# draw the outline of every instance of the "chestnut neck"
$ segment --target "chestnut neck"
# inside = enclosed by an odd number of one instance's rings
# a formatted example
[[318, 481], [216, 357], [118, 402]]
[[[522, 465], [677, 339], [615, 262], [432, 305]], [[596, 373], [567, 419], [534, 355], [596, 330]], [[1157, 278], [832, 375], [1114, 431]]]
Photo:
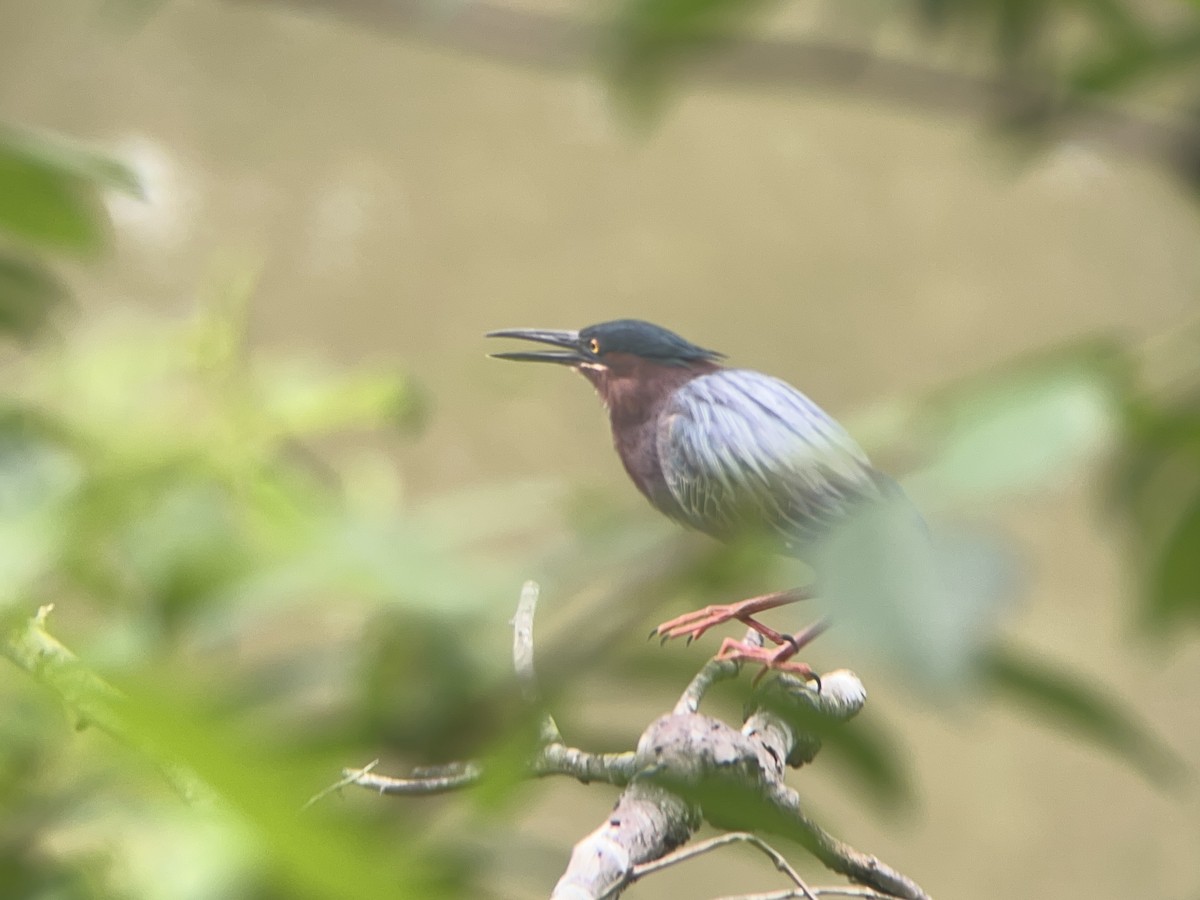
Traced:
[[579, 371], [592, 383], [608, 410], [614, 446], [627, 472], [637, 487], [660, 511], [677, 519], [683, 516], [664, 478], [658, 454], [660, 430], [659, 414], [676, 390], [693, 379], [718, 370], [719, 366], [708, 360], [696, 360], [683, 365], [665, 365], [630, 354], [610, 353], [605, 355], [603, 368], [580, 366]]
[[695, 378], [718, 370], [720, 366], [708, 360], [694, 360], [681, 365], [667, 365], [626, 353], [611, 353], [606, 356], [604, 368], [580, 367], [581, 373], [590, 381], [608, 410], [614, 431], [624, 427], [632, 427], [654, 418], [671, 395], [684, 384]]

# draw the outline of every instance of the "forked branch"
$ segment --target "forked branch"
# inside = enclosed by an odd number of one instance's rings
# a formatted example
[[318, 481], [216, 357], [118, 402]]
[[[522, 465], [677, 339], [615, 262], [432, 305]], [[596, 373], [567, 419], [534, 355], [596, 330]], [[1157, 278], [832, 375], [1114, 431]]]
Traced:
[[[552, 900], [597, 900], [613, 898], [638, 879], [728, 843], [749, 842], [767, 854], [792, 883], [786, 891], [757, 896], [772, 898], [842, 896], [928, 900], [928, 896], [912, 879], [828, 834], [805, 813], [800, 796], [784, 782], [785, 771], [811, 762], [821, 745], [812, 725], [849, 720], [863, 708], [867, 694], [855, 674], [844, 669], [822, 675], [820, 691], [793, 676], [781, 675], [759, 689], [740, 729], [698, 711], [706, 692], [717, 682], [738, 675], [737, 663], [710, 660], [693, 678], [671, 712], [650, 723], [633, 752], [595, 755], [566, 744], [554, 719], [547, 713], [539, 724], [540, 748], [528, 762], [530, 776], [566, 774], [585, 782], [601, 781], [625, 787], [607, 820], [575, 845], [569, 862], [552, 895]], [[386, 794], [428, 794], [470, 786], [483, 775], [478, 763], [465, 763], [394, 779], [365, 769], [344, 771], [344, 781]], [[538, 692], [533, 663], [533, 625], [538, 589], [531, 581], [524, 586], [514, 621], [513, 664], [527, 702], [537, 702]], [[750, 831], [778, 834], [800, 843], [832, 871], [845, 876], [865, 888], [809, 888], [782, 855]], [[730, 833], [681, 851], [704, 820]]]

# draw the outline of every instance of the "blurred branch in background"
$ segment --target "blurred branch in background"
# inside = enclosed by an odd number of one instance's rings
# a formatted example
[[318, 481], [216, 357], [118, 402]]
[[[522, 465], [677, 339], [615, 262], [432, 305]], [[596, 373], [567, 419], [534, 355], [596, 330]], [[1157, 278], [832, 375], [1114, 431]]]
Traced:
[[[224, 0], [237, 5], [271, 5], [340, 20], [505, 64], [555, 70], [603, 70], [628, 110], [659, 110], [663, 93], [703, 87], [833, 94], [858, 101], [935, 115], [965, 116], [998, 125], [1013, 134], [1084, 142], [1163, 166], [1193, 184], [1200, 179], [1200, 126], [1189, 106], [1193, 95], [1185, 93], [1181, 109], [1143, 109], [1120, 102], [1119, 96], [1144, 81], [1200, 66], [1200, 11], [1179, 3], [1175, 14], [1185, 22], [1158, 29], [1141, 23], [1136, 3], [1093, 0], [1072, 6], [1102, 36], [1081, 50], [1078, 62], [1050, 66], [1033, 47], [1044, 32], [1079, 30], [1079, 23], [1049, 8], [1063, 4], [994, 0], [957, 4], [917, 0], [890, 6], [810, 4], [835, 25], [851, 19], [859, 26], [850, 34], [774, 38], [751, 33], [750, 24], [789, 4], [744, 0], [628, 0], [607, 14], [595, 8], [570, 14], [549, 13], [488, 2], [433, 4], [411, 0]], [[990, 34], [999, 62], [995, 70], [967, 70], [930, 64], [918, 53], [907, 59], [876, 48], [875, 31], [895, 24], [896, 13], [909, 16], [916, 46], [935, 42], [935, 34], [961, 27], [965, 43], [976, 33]]]

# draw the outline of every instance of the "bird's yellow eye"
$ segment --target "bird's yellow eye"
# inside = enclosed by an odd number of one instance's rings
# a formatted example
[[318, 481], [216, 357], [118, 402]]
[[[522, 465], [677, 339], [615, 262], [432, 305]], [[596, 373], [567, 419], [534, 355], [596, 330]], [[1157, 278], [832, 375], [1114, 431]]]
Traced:
[[598, 340], [594, 338], [589, 340], [588, 345], [591, 353], [597, 355], [600, 353], [600, 344]]

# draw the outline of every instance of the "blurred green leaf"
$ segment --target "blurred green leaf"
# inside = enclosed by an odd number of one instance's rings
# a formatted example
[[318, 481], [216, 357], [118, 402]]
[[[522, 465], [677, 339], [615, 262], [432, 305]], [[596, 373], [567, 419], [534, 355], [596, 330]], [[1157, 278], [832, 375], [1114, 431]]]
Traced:
[[916, 800], [916, 794], [910, 771], [903, 765], [902, 744], [897, 735], [880, 727], [877, 719], [847, 723], [839, 728], [828, 728], [821, 735], [826, 757], [845, 770], [859, 786], [863, 795], [886, 811], [912, 805]]
[[0, 331], [9, 332], [20, 338], [30, 338], [42, 329], [51, 313], [67, 299], [69, 292], [65, 284], [45, 266], [31, 258], [0, 252]]
[[816, 570], [821, 573], [820, 590], [812, 603], [837, 624], [838, 640], [846, 643], [853, 655], [886, 664], [917, 691], [942, 702], [956, 700], [972, 689], [980, 658], [991, 643], [1000, 614], [1019, 582], [1019, 567], [1005, 547], [993, 539], [970, 533], [958, 523], [927, 522], [907, 497], [900, 493], [886, 501], [863, 506], [828, 531], [812, 551]]
[[292, 361], [281, 367], [278, 363], [257, 373], [265, 414], [277, 427], [298, 437], [356, 427], [367, 428], [392, 427], [410, 430], [419, 427], [427, 416], [428, 399], [413, 380], [397, 372], [373, 372], [359, 371], [348, 373], [316, 370], [311, 364], [301, 365]]
[[107, 243], [107, 230], [103, 212], [86, 184], [6, 154], [0, 146], [0, 190], [4, 198], [0, 205], [0, 228], [43, 247], [81, 252], [93, 252]]
[[905, 483], [923, 500], [960, 500], [984, 498], [1050, 485], [1088, 457], [1112, 444], [1118, 433], [1127, 380], [1125, 355], [1113, 344], [1093, 342], [1054, 353], [964, 382], [933, 398], [918, 422], [934, 452], [932, 462]]
[[1114, 503], [1128, 508], [1140, 525], [1152, 525], [1163, 501], [1176, 501], [1190, 497], [1193, 489], [1200, 489], [1200, 452], [1200, 397], [1165, 406], [1142, 398], [1126, 406], [1124, 429], [1125, 442], [1112, 474], [1111, 494]]
[[375, 616], [368, 627], [362, 650], [360, 688], [364, 723], [386, 749], [425, 764], [475, 758], [503, 735], [520, 709], [510, 671], [489, 671], [479, 657], [479, 648], [465, 637], [466, 631], [435, 616], [420, 611], [385, 609]]
[[0, 228], [37, 245], [79, 253], [96, 251], [106, 243], [109, 221], [96, 193], [99, 188], [111, 188], [137, 195], [141, 188], [131, 171], [116, 161], [78, 148], [64, 141], [38, 136], [8, 127], [0, 127]]
[[752, 17], [771, 5], [765, 0], [623, 0], [612, 23], [607, 48], [607, 67], [615, 88], [633, 111], [644, 115], [653, 111], [665, 86], [668, 73], [698, 54], [710, 54], [740, 35]]
[[1132, 562], [1140, 573], [1143, 592], [1140, 620], [1147, 629], [1160, 635], [1170, 635], [1180, 622], [1200, 623], [1200, 428], [1200, 401], [1193, 397], [1161, 404], [1145, 397], [1127, 406], [1124, 446], [1111, 474], [1110, 498], [1114, 511], [1126, 522]]
[[1142, 724], [1136, 714], [1113, 696], [1112, 691], [1027, 653], [997, 648], [986, 672], [990, 686], [1021, 708], [1035, 713], [1053, 727], [1073, 734], [1111, 753], [1161, 787], [1173, 783], [1185, 772], [1181, 760]]
[[1182, 619], [1188, 619], [1194, 624], [1200, 623], [1200, 494], [1192, 499], [1190, 507], [1172, 529], [1163, 544], [1150, 576], [1147, 614], [1150, 622], [1161, 630]]
[[1153, 76], [1161, 76], [1172, 71], [1200, 65], [1200, 28], [1186, 27], [1178, 31], [1159, 37], [1140, 34], [1130, 39], [1112, 43], [1095, 52], [1093, 57], [1081, 63], [1069, 80], [1070, 86], [1077, 91], [1093, 93], [1113, 93], [1127, 89], [1135, 83]]
[[145, 199], [145, 190], [136, 171], [118, 159], [97, 151], [65, 137], [36, 132], [0, 123], [0, 146], [8, 152], [35, 162], [64, 176], [73, 176], [88, 181], [95, 187], [117, 191], [137, 199]]
[[[1005, 68], [1052, 90], [1059, 74], [1071, 71], [1070, 60], [1077, 56], [1094, 59], [1109, 55], [1129, 61], [1152, 62], [1172, 36], [1186, 30], [1189, 16], [1183, 4], [1176, 4], [1176, 17], [1147, 15], [1148, 6], [1124, 0], [918, 0], [918, 7], [925, 25], [938, 29], [958, 28], [969, 33], [981, 33], [990, 39], [998, 59]], [[1055, 40], [1065, 34], [1071, 34], [1071, 41]], [[1070, 86], [1069, 76], [1063, 79]]]
[[171, 625], [230, 587], [256, 564], [254, 542], [247, 534], [237, 504], [219, 484], [189, 479], [185, 476], [164, 481], [130, 511], [125, 522], [112, 523], [118, 530], [111, 548], [128, 564], [128, 573], [141, 590], [149, 592], [166, 625]]
[[[437, 862], [437, 851], [409, 842], [397, 846], [362, 821], [338, 820], [329, 806], [302, 811], [304, 800], [325, 784], [330, 768], [326, 758], [296, 751], [295, 743], [281, 739], [261, 717], [239, 718], [214, 700], [211, 679], [206, 684], [183, 658], [145, 660], [122, 675], [116, 685], [101, 679], [44, 629], [45, 611], [6, 637], [0, 652], [55, 693], [84, 724], [99, 726], [114, 742], [104, 751], [112, 759], [118, 750], [143, 770], [140, 778], [123, 778], [122, 791], [139, 799], [155, 796], [149, 785], [167, 782], [180, 796], [157, 792], [161, 809], [179, 820], [181, 839], [198, 838], [197, 832], [215, 827], [212, 851], [225, 858], [242, 846], [250, 851], [232, 855], [253, 862], [252, 874], [277, 886], [285, 896], [343, 898], [393, 896], [419, 898], [445, 896], [457, 879]], [[209, 867], [217, 878], [233, 864], [213, 858]], [[246, 896], [240, 893], [213, 892], [215, 885], [195, 896]], [[162, 834], [161, 853], [179, 852]]]
[[0, 409], [0, 612], [8, 605], [28, 600], [27, 594], [59, 563], [64, 545], [62, 521], [69, 496], [81, 479], [80, 467], [68, 451], [38, 434], [43, 425], [15, 408]]
[[332, 821], [315, 810], [302, 814], [301, 805], [319, 784], [322, 770], [284, 753], [270, 751], [269, 746], [214, 717], [178, 686], [168, 690], [161, 671], [147, 671], [135, 680], [126, 678], [121, 685], [129, 700], [120, 707], [125, 737], [165, 759], [185, 766], [221, 797], [222, 806], [234, 813], [249, 830], [248, 836], [265, 856], [266, 870], [288, 895], [346, 900], [353, 898], [397, 897], [418, 900], [445, 895], [453, 881], [412, 843], [399, 846], [386, 842], [363, 826], [344, 821]]

